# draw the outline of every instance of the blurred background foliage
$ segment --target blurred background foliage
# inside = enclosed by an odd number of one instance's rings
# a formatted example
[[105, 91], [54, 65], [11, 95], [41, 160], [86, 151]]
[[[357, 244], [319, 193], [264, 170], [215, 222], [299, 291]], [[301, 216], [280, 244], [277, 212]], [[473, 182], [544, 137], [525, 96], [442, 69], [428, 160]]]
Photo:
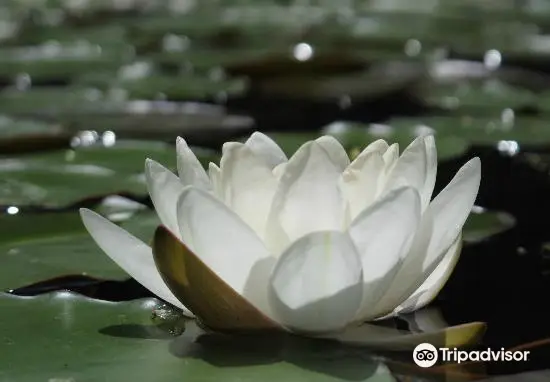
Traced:
[[[254, 380], [258, 378], [305, 380], [359, 380], [388, 381], [413, 372], [387, 359], [383, 365], [362, 354], [346, 352], [323, 356], [300, 347], [301, 360], [251, 367], [246, 347], [236, 370], [219, 369], [225, 353], [209, 342], [188, 349], [179, 342], [169, 359], [166, 342], [151, 344], [181, 332], [161, 331], [147, 319], [155, 300], [131, 300], [152, 297], [105, 257], [83, 230], [77, 213], [78, 207], [91, 207], [148, 241], [158, 221], [146, 195], [142, 162], [147, 156], [175, 169], [175, 138], [180, 135], [192, 144], [202, 162], [217, 161], [223, 141], [238, 140], [257, 129], [272, 135], [289, 155], [305, 141], [327, 133], [339, 139], [351, 155], [373, 140], [384, 138], [405, 147], [416, 135], [435, 134], [440, 163], [437, 189], [441, 189], [465, 160], [475, 155], [482, 157], [483, 179], [478, 201], [465, 229], [466, 248], [456, 270], [435, 304], [449, 324], [478, 320], [490, 323], [485, 345], [497, 348], [531, 343], [550, 336], [545, 306], [550, 292], [548, 257], [550, 196], [550, 2], [542, 0], [2, 0], [0, 4], [0, 288], [10, 292], [0, 295], [0, 355], [0, 381], [35, 381], [120, 380], [124, 375], [136, 380], [171, 380], [182, 375], [209, 380]], [[543, 339], [528, 364], [488, 365], [488, 375], [543, 369], [549, 352]], [[442, 380], [470, 380], [482, 378], [479, 374], [437, 374], [431, 373], [418, 378]], [[147, 358], [162, 374], [148, 373], [136, 364]], [[319, 368], [329, 358], [335, 370]], [[192, 362], [182, 363], [180, 348]], [[43, 350], [29, 353], [29, 345]], [[104, 328], [119, 323], [123, 328]]]

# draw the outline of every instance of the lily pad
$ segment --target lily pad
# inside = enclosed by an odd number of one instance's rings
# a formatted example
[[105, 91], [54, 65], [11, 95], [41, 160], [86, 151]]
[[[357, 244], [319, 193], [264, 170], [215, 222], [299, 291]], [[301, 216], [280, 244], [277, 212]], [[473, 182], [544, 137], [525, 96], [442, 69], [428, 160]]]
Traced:
[[[112, 147], [95, 146], [20, 157], [9, 157], [0, 159], [0, 205], [16, 206], [33, 205], [53, 207], [66, 206], [87, 198], [116, 193], [127, 193], [139, 196], [147, 194], [143, 173], [145, 159], [148, 157], [175, 169], [176, 155], [174, 146], [152, 142], [121, 142]], [[218, 157], [209, 151], [198, 151], [198, 155], [205, 166], [210, 160], [214, 160]], [[93, 133], [89, 131], [89, 135], [93, 138]]]
[[[15, 215], [0, 215], [0, 256], [3, 265], [0, 271], [0, 290], [13, 289], [55, 277], [66, 275], [88, 275], [99, 278], [122, 280], [130, 277], [104, 254], [85, 229], [78, 212], [58, 213], [28, 214], [23, 212]], [[145, 211], [136, 214], [122, 223], [123, 227], [146, 242], [150, 242], [153, 236], [155, 228], [161, 223], [153, 211]]]
[[355, 350], [344, 351], [336, 345], [295, 339], [284, 339], [268, 342], [262, 337], [258, 339], [228, 338], [206, 335], [192, 322], [188, 322], [182, 335], [175, 338], [151, 322], [154, 299], [120, 303], [106, 303], [87, 299], [65, 292], [29, 298], [0, 295], [0, 308], [3, 312], [0, 336], [3, 340], [3, 356], [0, 362], [0, 379], [8, 381], [65, 380], [95, 380], [172, 381], [182, 379], [207, 381], [279, 381], [283, 380], [302, 381], [337, 381], [348, 380], [380, 382], [395, 382], [389, 370], [382, 362], [371, 357], [368, 353]]
[[127, 92], [127, 96], [131, 99], [155, 99], [160, 96], [172, 100], [192, 100], [196, 101], [201, 100], [215, 99], [222, 94], [225, 96], [234, 96], [243, 94], [247, 89], [247, 82], [243, 79], [236, 78], [226, 79], [215, 79], [204, 76], [190, 75], [169, 76], [165, 75], [153, 75], [142, 78], [116, 80], [116, 75], [107, 74], [102, 78], [98, 78], [94, 75], [95, 78], [84, 78], [79, 81], [85, 85], [91, 85], [105, 91], [113, 86], [123, 91]]
[[0, 113], [21, 118], [38, 118], [61, 123], [72, 130], [94, 130], [102, 132], [112, 130], [122, 137], [142, 139], [174, 139], [176, 135], [204, 136], [205, 130], [211, 134], [209, 138], [218, 135], [225, 137], [251, 128], [255, 120], [247, 116], [229, 115], [223, 107], [205, 103], [134, 100], [127, 100], [127, 92], [123, 89], [115, 89], [105, 94], [98, 89], [77, 88], [41, 88], [23, 92], [17, 91], [1, 92], [0, 97]]
[[492, 236], [506, 231], [512, 228], [516, 223], [515, 218], [510, 214], [500, 211], [489, 211], [479, 208], [474, 208], [466, 222], [463, 229], [463, 240], [466, 242], [478, 242], [486, 239]]
[[550, 142], [550, 131], [547, 127], [549, 122], [542, 118], [518, 117], [510, 108], [492, 117], [485, 117], [457, 116], [451, 117], [441, 116], [406, 118], [393, 118], [386, 123], [397, 130], [422, 130], [431, 131], [436, 134], [436, 144], [441, 137], [452, 137], [459, 138], [470, 144], [498, 146], [501, 141], [512, 141], [516, 143], [519, 149], [521, 145], [539, 146], [546, 145]]
[[431, 106], [435, 106], [450, 110], [495, 109], [499, 111], [507, 108], [518, 109], [537, 106], [537, 95], [529, 90], [514, 87], [498, 80], [493, 80], [480, 83], [470, 83], [462, 81], [457, 84], [433, 85], [427, 88], [424, 95], [426, 103]]
[[343, 97], [356, 97], [367, 98], [384, 95], [396, 90], [405, 88], [420, 80], [424, 74], [424, 68], [422, 64], [411, 62], [385, 62], [371, 66], [368, 70], [351, 73], [329, 76], [311, 76], [297, 77], [292, 75], [281, 77], [268, 78], [260, 81], [255, 85], [262, 93], [295, 98], [339, 100]]
[[51, 42], [36, 46], [9, 48], [0, 49], [0, 77], [7, 78], [14, 78], [18, 75], [24, 73], [35, 79], [71, 79], [83, 73], [118, 67], [130, 58], [131, 48], [114, 47], [110, 49], [84, 41], [64, 45], [58, 42]]
[[[339, 140], [351, 156], [357, 155], [360, 151], [370, 143], [381, 138], [385, 139], [389, 142], [399, 143], [402, 150], [406, 147], [420, 134], [425, 133], [423, 130], [405, 129], [394, 128], [390, 126], [382, 125], [369, 125], [357, 123], [339, 121], [331, 124], [323, 128], [323, 133], [332, 135]], [[436, 146], [439, 160], [445, 160], [460, 156], [465, 153], [468, 148], [468, 142], [456, 136], [440, 136], [438, 135], [436, 139]], [[292, 155], [305, 141], [315, 139], [323, 134], [321, 133], [273, 133], [269, 135], [281, 146], [287, 155]]]
[[0, 155], [10, 153], [26, 152], [36, 150], [61, 148], [69, 146], [71, 135], [59, 125], [50, 124], [31, 120], [14, 120], [6, 116], [0, 115]]

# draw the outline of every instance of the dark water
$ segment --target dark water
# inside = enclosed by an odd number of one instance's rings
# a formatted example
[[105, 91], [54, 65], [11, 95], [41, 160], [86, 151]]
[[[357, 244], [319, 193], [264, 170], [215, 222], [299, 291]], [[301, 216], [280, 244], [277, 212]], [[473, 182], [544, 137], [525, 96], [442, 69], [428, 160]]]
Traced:
[[[19, 31], [0, 42], [0, 112], [21, 119], [59, 122], [67, 131], [52, 138], [27, 138], [1, 145], [4, 151], [26, 155], [30, 151], [68, 147], [67, 137], [95, 123], [98, 129], [113, 130], [122, 137], [146, 137], [173, 142], [174, 135], [181, 134], [194, 144], [219, 149], [222, 141], [241, 136], [253, 130], [282, 133], [313, 132], [335, 121], [351, 121], [363, 124], [385, 123], [394, 118], [447, 117], [449, 121], [482, 118], [501, 122], [506, 109], [513, 110], [514, 128], [505, 137], [519, 144], [519, 150], [511, 154], [498, 145], [500, 134], [491, 139], [489, 128], [466, 134], [455, 126], [452, 135], [466, 139], [469, 148], [459, 156], [439, 163], [437, 191], [443, 188], [463, 162], [474, 156], [480, 156], [483, 164], [482, 184], [476, 204], [489, 209], [509, 212], [517, 219], [514, 228], [481, 242], [466, 245], [455, 271], [435, 302], [450, 325], [479, 320], [489, 323], [483, 346], [509, 348], [550, 338], [548, 299], [550, 295], [550, 255], [543, 245], [550, 240], [550, 170], [548, 112], [550, 76], [550, 50], [528, 48], [533, 35], [545, 37], [550, 9], [531, 14], [525, 2], [511, 2], [482, 11], [473, 4], [453, 7], [443, 1], [425, 23], [426, 17], [401, 4], [380, 14], [368, 9], [354, 13], [381, 25], [380, 32], [358, 38], [347, 30], [357, 19], [298, 28], [294, 21], [290, 27], [242, 26], [221, 27], [215, 17], [220, 11], [199, 14], [193, 25], [193, 17], [170, 15], [165, 9], [116, 11], [106, 7], [68, 15], [58, 24], [43, 21], [56, 15], [45, 8], [18, 11]], [[241, 123], [229, 128], [218, 120], [211, 122], [205, 116], [174, 129], [180, 113], [162, 117], [161, 127], [172, 126], [169, 131], [155, 134], [155, 116], [148, 118], [115, 108], [107, 127], [99, 126], [106, 121], [103, 106], [90, 101], [90, 111], [84, 101], [67, 106], [67, 96], [93, 87], [107, 93], [114, 88], [129, 89], [126, 98], [181, 102], [196, 101], [224, 106], [228, 114], [253, 118], [253, 126]], [[106, 281], [78, 275], [63, 276], [16, 289], [14, 294], [33, 295], [67, 288], [94, 298], [121, 302], [149, 295], [135, 281]], [[50, 63], [15, 58], [14, 49], [66, 37], [71, 33], [90, 39], [113, 55], [95, 61], [87, 57], [68, 64], [55, 55]], [[530, 345], [531, 359], [524, 363], [488, 363], [489, 374], [507, 374], [548, 368], [550, 344]], [[105, 195], [96, 195], [63, 207], [19, 205], [21, 213], [66, 211], [93, 205]], [[135, 81], [121, 81], [119, 67], [143, 61], [151, 62], [151, 72]], [[314, 54], [302, 63], [290, 54], [298, 42], [310, 43]], [[427, 62], [446, 64], [451, 68], [444, 74], [429, 74]], [[171, 32], [174, 36], [175, 51], [169, 54], [161, 46]], [[12, 94], [37, 95], [44, 89], [46, 97], [18, 101]], [[492, 92], [474, 90], [495, 82], [506, 87]], [[245, 89], [233, 91], [230, 79], [246, 79]], [[126, 117], [145, 128], [128, 129], [119, 126]], [[534, 121], [540, 126], [526, 134], [522, 129], [522, 121]], [[499, 52], [498, 64], [490, 63], [491, 48]], [[448, 108], [444, 100], [459, 97], [458, 106]], [[422, 44], [422, 51], [415, 55], [406, 52], [416, 47], [414, 40]], [[539, 27], [538, 33], [524, 31], [531, 24]], [[118, 106], [110, 95], [101, 102]], [[129, 59], [124, 56], [128, 46], [134, 46]], [[199, 128], [207, 123], [214, 124], [208, 130]], [[242, 10], [244, 2], [230, 5]], [[176, 48], [190, 42], [189, 50]], [[130, 196], [150, 205], [149, 200]], [[451, 65], [465, 59], [464, 65]]]

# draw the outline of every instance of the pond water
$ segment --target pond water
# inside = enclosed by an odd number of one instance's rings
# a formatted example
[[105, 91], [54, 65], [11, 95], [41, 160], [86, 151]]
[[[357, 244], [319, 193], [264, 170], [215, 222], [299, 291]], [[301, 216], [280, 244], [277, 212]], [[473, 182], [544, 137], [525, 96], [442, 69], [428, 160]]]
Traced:
[[[550, 4], [542, 1], [364, 0], [328, 1], [300, 0], [130, 0], [118, 1], [7, 0], [0, 4], [0, 288], [7, 293], [0, 295], [0, 381], [8, 381], [229, 380], [370, 380], [483, 380], [503, 375], [535, 372], [513, 380], [549, 377], [550, 338], [550, 238]], [[409, 354], [379, 354], [292, 339], [258, 343], [251, 340], [198, 337], [196, 324], [183, 322], [101, 253], [81, 224], [77, 209], [87, 206], [107, 216], [140, 237], [150, 240], [158, 221], [152, 213], [143, 177], [143, 161], [147, 156], [175, 169], [174, 137], [181, 135], [195, 148], [203, 165], [218, 159], [223, 141], [241, 139], [254, 130], [266, 131], [290, 154], [304, 141], [328, 132], [338, 138], [350, 153], [381, 137], [405, 147], [416, 135], [433, 132], [437, 139], [439, 162], [436, 192], [443, 188], [466, 159], [479, 155], [482, 162], [482, 182], [475, 208], [465, 228], [466, 243], [456, 269], [431, 308], [450, 325], [480, 320], [489, 325], [480, 348], [522, 348], [532, 351], [528, 362], [476, 364], [469, 370], [420, 370], [413, 368]]]

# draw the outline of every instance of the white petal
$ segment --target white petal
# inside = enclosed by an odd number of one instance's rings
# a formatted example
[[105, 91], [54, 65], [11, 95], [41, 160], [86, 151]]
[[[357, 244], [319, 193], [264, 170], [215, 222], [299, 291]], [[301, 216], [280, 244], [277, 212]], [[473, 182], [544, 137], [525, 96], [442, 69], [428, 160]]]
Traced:
[[340, 171], [329, 157], [326, 151], [316, 141], [310, 141], [299, 148], [286, 165], [273, 200], [266, 232], [268, 245], [274, 254], [278, 254], [291, 242], [311, 232], [326, 230], [339, 230], [343, 228], [344, 220], [344, 201], [339, 186]]
[[461, 236], [460, 234], [451, 247], [445, 253], [442, 260], [435, 269], [419, 288], [398, 307], [395, 311], [395, 313], [404, 314], [412, 312], [420, 309], [427, 305], [435, 298], [449, 278], [460, 256], [461, 240]]
[[274, 169], [273, 167], [273, 174], [276, 178], [279, 181], [284, 173], [287, 163], [287, 162], [277, 165]]
[[399, 157], [399, 143], [395, 143], [388, 147], [388, 148], [384, 154], [383, 152], [383, 158], [386, 168], [386, 172], [390, 172], [392, 170], [396, 163]]
[[224, 201], [223, 196], [221, 181], [221, 170], [215, 163], [211, 162], [209, 164], [208, 170], [208, 174], [212, 186], [212, 190], [215, 196], [220, 199]]
[[447, 251], [461, 231], [475, 201], [479, 187], [481, 167], [479, 158], [473, 158], [462, 167], [448, 185], [434, 200], [429, 206], [423, 215], [421, 224], [415, 236], [412, 247], [396, 276], [395, 280], [376, 306], [377, 314], [381, 316], [390, 313], [424, 283], [428, 277], [442, 260]]
[[235, 212], [262, 238], [265, 236], [266, 223], [278, 182], [270, 167], [247, 146], [238, 144], [226, 146], [226, 151], [221, 161], [221, 184], [224, 202]]
[[[182, 194], [178, 202], [177, 208], [181, 235], [183, 241], [206, 265], [239, 294], [243, 295], [244, 291], [251, 288], [249, 277], [251, 277], [251, 271], [257, 263], [268, 258], [270, 254], [254, 231], [224, 204], [209, 193], [193, 187], [188, 187]], [[254, 285], [257, 291], [256, 296], [263, 296], [261, 300], [250, 300], [250, 302], [269, 316], [269, 312], [263, 310], [267, 304], [267, 277], [265, 277], [262, 284]]]
[[421, 193], [426, 182], [427, 172], [427, 163], [426, 148], [423, 137], [419, 137], [412, 142], [404, 151], [397, 161], [393, 169], [389, 175], [385, 187], [384, 194], [399, 187], [403, 179], [405, 179], [407, 185], [415, 188]]
[[138, 282], [157, 296], [170, 303], [182, 309], [185, 315], [192, 316], [191, 312], [185, 307], [181, 303], [172, 293], [165, 284], [157, 270], [153, 257], [151, 248], [141, 241], [123, 229], [94, 212], [83, 208], [80, 212], [84, 225], [98, 245], [113, 261], [123, 269]]
[[400, 318], [406, 321], [408, 325], [408, 330], [414, 333], [432, 332], [445, 329], [449, 327], [449, 323], [444, 318], [440, 309], [434, 308], [428, 308], [416, 311], [413, 313], [400, 315]]
[[303, 237], [291, 245], [280, 258], [273, 272], [270, 283], [270, 299], [272, 308], [279, 322], [295, 331], [310, 332], [323, 332], [341, 329], [346, 326], [353, 317], [359, 306], [362, 296], [362, 275], [360, 259], [351, 240], [347, 234], [340, 232], [316, 232]]
[[248, 147], [258, 156], [264, 159], [267, 164], [273, 169], [278, 165], [287, 161], [288, 160], [286, 155], [276, 142], [266, 135], [260, 132], [254, 132], [247, 140], [244, 144]]
[[373, 317], [372, 310], [375, 304], [392, 282], [403, 258], [410, 248], [413, 236], [420, 220], [420, 198], [416, 190], [412, 188], [402, 188], [394, 191], [368, 208], [360, 214], [350, 227], [350, 235], [354, 242], [362, 261], [364, 290], [361, 308], [356, 315], [356, 320], [363, 321]]
[[326, 135], [320, 137], [315, 140], [327, 153], [329, 157], [336, 167], [342, 171], [350, 164], [350, 160], [348, 155], [346, 151], [339, 141], [332, 136]]
[[372, 152], [377, 152], [381, 154], [379, 155], [382, 155], [387, 151], [389, 147], [388, 143], [384, 140], [383, 139], [379, 139], [377, 140], [372, 142], [368, 145], [363, 150], [359, 155], [359, 156]]
[[174, 235], [179, 238], [179, 230], [177, 221], [176, 208], [177, 201], [184, 188], [183, 184], [177, 176], [160, 164], [148, 158], [145, 164], [145, 172], [148, 191], [156, 211], [163, 225], [167, 227]]
[[349, 216], [349, 220], [353, 220], [361, 211], [373, 202], [377, 194], [377, 190], [380, 176], [384, 168], [384, 163], [381, 154], [377, 151], [364, 151], [343, 171], [340, 181], [340, 186], [347, 203]]
[[455, 176], [433, 201], [429, 206], [425, 213], [431, 215], [433, 220], [432, 231], [426, 257], [423, 263], [424, 269], [429, 264], [433, 263], [435, 256], [439, 257], [439, 262], [444, 254], [441, 253], [451, 246], [461, 231], [470, 213], [476, 199], [478, 193], [481, 177], [481, 163], [477, 156], [469, 161], [459, 169]]
[[433, 191], [435, 186], [436, 180], [438, 159], [437, 158], [437, 153], [434, 136], [428, 136], [424, 138], [424, 142], [425, 146], [427, 163], [426, 173], [426, 180], [423, 189], [421, 193], [422, 203], [423, 206], [427, 207], [431, 199]]
[[177, 165], [179, 177], [184, 186], [192, 185], [204, 189], [211, 189], [211, 184], [208, 175], [200, 162], [192, 151], [188, 146], [184, 138], [178, 137], [176, 142], [177, 152]]

